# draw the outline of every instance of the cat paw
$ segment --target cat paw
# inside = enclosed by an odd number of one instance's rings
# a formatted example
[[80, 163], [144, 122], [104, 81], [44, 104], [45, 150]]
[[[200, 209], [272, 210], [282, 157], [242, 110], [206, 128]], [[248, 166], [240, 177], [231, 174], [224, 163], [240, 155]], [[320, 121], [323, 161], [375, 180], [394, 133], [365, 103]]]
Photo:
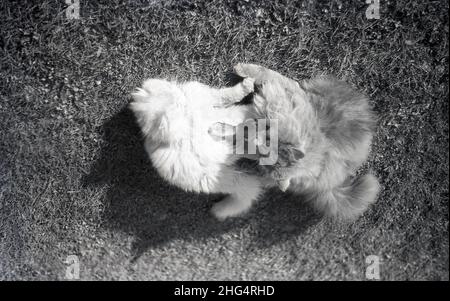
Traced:
[[236, 130], [234, 126], [225, 123], [219, 122], [217, 122], [213, 124], [208, 128], [208, 134], [212, 136], [214, 140], [223, 140], [229, 137], [231, 137], [231, 142], [232, 144], [232, 139], [234, 134]]
[[219, 220], [222, 221], [226, 219], [226, 218], [233, 217], [240, 215], [244, 211], [239, 204], [235, 199], [230, 197], [226, 197], [226, 198], [219, 202], [213, 205], [212, 209], [211, 210], [212, 214]]
[[265, 73], [266, 69], [264, 67], [254, 64], [243, 63], [239, 63], [233, 67], [234, 73], [243, 78], [250, 77], [255, 78], [257, 83], [259, 83], [262, 79], [261, 75]]
[[254, 86], [255, 80], [253, 78], [247, 77], [242, 82], [242, 86], [245, 93], [245, 94], [249, 94], [253, 92], [254, 90]]
[[242, 77], [246, 77], [248, 76], [245, 71], [245, 64], [241, 63], [238, 64], [233, 67], [234, 73]]
[[281, 180], [277, 181], [278, 186], [280, 190], [284, 192], [289, 188], [290, 184], [290, 179], [286, 179], [288, 180]]

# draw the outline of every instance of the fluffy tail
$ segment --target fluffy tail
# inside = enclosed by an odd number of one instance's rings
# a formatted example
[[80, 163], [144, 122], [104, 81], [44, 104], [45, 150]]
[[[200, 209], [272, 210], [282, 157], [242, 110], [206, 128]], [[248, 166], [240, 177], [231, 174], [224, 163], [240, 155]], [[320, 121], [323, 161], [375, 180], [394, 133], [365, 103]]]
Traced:
[[330, 191], [324, 191], [314, 195], [315, 196], [309, 200], [313, 201], [315, 207], [329, 216], [347, 220], [353, 220], [360, 216], [371, 204], [375, 202], [380, 188], [378, 180], [371, 174], [366, 174], [356, 179], [352, 182], [336, 188]]

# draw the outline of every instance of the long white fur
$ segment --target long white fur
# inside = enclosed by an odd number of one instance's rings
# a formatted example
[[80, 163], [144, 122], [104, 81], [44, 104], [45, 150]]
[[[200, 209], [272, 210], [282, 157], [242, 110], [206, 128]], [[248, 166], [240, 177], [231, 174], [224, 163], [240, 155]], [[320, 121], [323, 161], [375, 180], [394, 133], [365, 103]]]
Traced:
[[213, 214], [220, 219], [238, 215], [248, 210], [259, 195], [263, 185], [258, 177], [240, 172], [234, 168], [234, 164], [238, 157], [232, 154], [229, 144], [213, 138], [208, 134], [208, 130], [212, 124], [219, 122], [235, 125], [243, 122], [252, 115], [247, 106], [223, 106], [239, 101], [253, 90], [253, 80], [247, 79], [234, 87], [221, 89], [215, 89], [197, 82], [179, 83], [158, 79], [150, 79], [145, 81], [142, 87], [133, 94], [134, 101], [129, 106], [134, 113], [145, 137], [145, 148], [154, 166], [160, 175], [169, 182], [187, 191], [210, 193], [224, 193], [228, 195], [225, 199], [213, 206]]
[[357, 218], [372, 204], [376, 201], [380, 186], [375, 176], [369, 173], [351, 180], [357, 169], [366, 161], [369, 154], [376, 118], [368, 103], [368, 99], [349, 85], [331, 77], [306, 80], [300, 84], [272, 70], [253, 64], [239, 64], [233, 68], [239, 76], [255, 78], [255, 84], [262, 85], [255, 97], [256, 111], [263, 117], [279, 119], [280, 143], [287, 143], [293, 145], [304, 153], [304, 157], [285, 168], [276, 168], [271, 176], [279, 180], [279, 188], [300, 194], [327, 215], [350, 220]]

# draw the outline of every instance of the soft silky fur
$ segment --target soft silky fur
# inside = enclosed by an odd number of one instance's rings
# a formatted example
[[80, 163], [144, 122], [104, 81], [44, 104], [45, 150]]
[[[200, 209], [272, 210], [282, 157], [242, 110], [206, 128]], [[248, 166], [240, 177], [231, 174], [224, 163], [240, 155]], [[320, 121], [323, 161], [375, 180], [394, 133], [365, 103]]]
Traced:
[[248, 210], [260, 194], [262, 187], [261, 181], [258, 177], [241, 172], [235, 169], [234, 164], [238, 157], [232, 151], [227, 143], [213, 138], [208, 134], [209, 127], [213, 124], [219, 122], [236, 125], [245, 121], [252, 114], [247, 106], [232, 105], [240, 100], [253, 91], [254, 83], [252, 79], [247, 79], [233, 87], [220, 89], [215, 89], [197, 82], [180, 83], [157, 79], [150, 79], [145, 81], [142, 87], [132, 94], [134, 101], [129, 106], [134, 113], [145, 137], [145, 148], [154, 166], [160, 175], [169, 182], [187, 191], [210, 193], [224, 193], [229, 195], [225, 199], [215, 204], [212, 210], [215, 216], [220, 219], [238, 215]]
[[[376, 118], [369, 105], [367, 98], [345, 83], [330, 77], [304, 81], [300, 84], [276, 72], [260, 66], [251, 64], [238, 64], [234, 69], [239, 76], [255, 78], [255, 84], [260, 87], [254, 98], [254, 104], [259, 114], [259, 118], [279, 119], [279, 144], [293, 148], [305, 155], [291, 162], [288, 166], [273, 165], [270, 174], [277, 182], [282, 191], [287, 189], [301, 195], [324, 213], [331, 216], [351, 220], [362, 214], [376, 199], [379, 189], [379, 183], [372, 174], [367, 174], [353, 180], [350, 179], [367, 158], [369, 154]], [[283, 154], [279, 152], [279, 158], [283, 159]]]

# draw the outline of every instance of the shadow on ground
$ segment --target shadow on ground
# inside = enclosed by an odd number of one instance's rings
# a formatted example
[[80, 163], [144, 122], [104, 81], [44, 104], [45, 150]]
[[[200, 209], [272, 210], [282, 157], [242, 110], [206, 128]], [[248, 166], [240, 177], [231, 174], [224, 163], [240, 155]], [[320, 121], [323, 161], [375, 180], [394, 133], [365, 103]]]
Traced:
[[105, 141], [98, 160], [94, 163], [89, 174], [83, 178], [83, 186], [107, 185], [102, 223], [104, 227], [133, 235], [136, 239], [133, 248], [135, 259], [148, 249], [168, 242], [175, 239], [192, 240], [199, 240], [219, 235], [233, 229], [250, 225], [254, 228], [255, 236], [251, 246], [266, 247], [300, 233], [318, 220], [312, 211], [292, 198], [275, 191], [269, 192], [248, 215], [242, 218], [231, 219], [220, 223], [212, 217], [209, 210], [215, 200], [220, 200], [220, 196], [199, 195], [185, 192], [170, 185], [158, 176], [157, 172], [153, 169], [144, 149], [139, 129], [131, 112], [127, 109], [123, 109], [104, 124], [101, 129]]

